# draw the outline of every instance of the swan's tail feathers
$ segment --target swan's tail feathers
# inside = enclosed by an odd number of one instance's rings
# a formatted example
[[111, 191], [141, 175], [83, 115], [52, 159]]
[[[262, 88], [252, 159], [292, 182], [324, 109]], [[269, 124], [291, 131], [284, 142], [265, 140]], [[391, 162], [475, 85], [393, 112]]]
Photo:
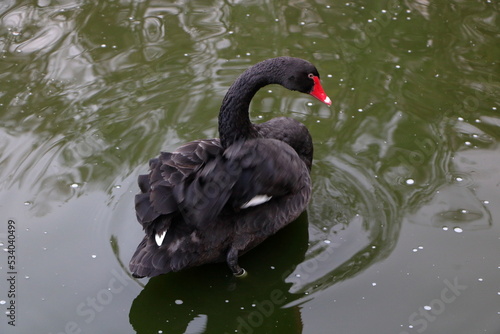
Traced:
[[155, 276], [172, 271], [170, 268], [170, 260], [167, 253], [162, 249], [159, 248], [154, 240], [152, 240], [146, 236], [138, 246], [130, 262], [129, 267], [133, 277], [139, 278]]

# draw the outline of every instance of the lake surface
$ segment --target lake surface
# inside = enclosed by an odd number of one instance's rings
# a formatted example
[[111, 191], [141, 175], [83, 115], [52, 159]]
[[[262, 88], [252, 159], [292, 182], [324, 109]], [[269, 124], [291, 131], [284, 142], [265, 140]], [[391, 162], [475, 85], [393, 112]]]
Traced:
[[[414, 0], [368, 1], [73, 1], [53, 0], [19, 1], [8, 0], [0, 2], [0, 244], [0, 333], [8, 333], [362, 333], [500, 333], [500, 4], [495, 0], [445, 1]], [[281, 55], [305, 58], [315, 64], [333, 104], [330, 108], [309, 96], [272, 85], [258, 92], [251, 106], [251, 121], [262, 122], [277, 116], [290, 116], [304, 123], [312, 133], [316, 152], [312, 172], [314, 194], [308, 209], [299, 219], [239, 260], [250, 273], [246, 279], [234, 279], [225, 264], [210, 265], [148, 279], [133, 280], [128, 271], [128, 262], [143, 234], [134, 213], [137, 175], [147, 172], [149, 159], [193, 139], [217, 137], [217, 112], [227, 88], [240, 73], [258, 61]]]

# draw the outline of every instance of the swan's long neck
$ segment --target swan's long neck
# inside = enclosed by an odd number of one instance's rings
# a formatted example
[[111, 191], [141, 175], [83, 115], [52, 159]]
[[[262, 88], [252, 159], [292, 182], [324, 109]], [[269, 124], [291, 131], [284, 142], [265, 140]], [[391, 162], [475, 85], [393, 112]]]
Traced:
[[226, 148], [238, 140], [257, 137], [257, 132], [250, 120], [249, 115], [249, 106], [252, 99], [259, 89], [269, 84], [280, 83], [278, 79], [281, 76], [278, 75], [279, 69], [272, 62], [264, 61], [250, 68], [241, 75], [230, 87], [223, 100], [219, 115], [219, 133], [222, 146]]

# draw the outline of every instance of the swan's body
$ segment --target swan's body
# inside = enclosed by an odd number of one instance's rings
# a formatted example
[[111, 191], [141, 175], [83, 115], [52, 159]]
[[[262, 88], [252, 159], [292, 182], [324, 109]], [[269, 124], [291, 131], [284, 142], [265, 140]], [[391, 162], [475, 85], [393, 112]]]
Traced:
[[220, 139], [199, 140], [187, 143], [171, 153], [163, 152], [159, 157], [150, 161], [150, 173], [139, 177], [141, 193], [136, 196], [136, 209], [137, 217], [146, 234], [132, 258], [130, 268], [135, 277], [153, 276], [207, 263], [226, 261], [235, 275], [240, 275], [245, 272], [237, 263], [238, 256], [254, 247], [292, 221], [306, 209], [311, 193], [310, 171], [312, 160], [313, 147], [310, 134], [304, 125], [290, 118], [280, 117], [261, 124], [251, 124], [248, 114], [249, 102], [260, 87], [274, 83], [315, 96], [327, 104], [331, 103], [321, 87], [317, 70], [309, 63], [298, 58], [280, 57], [261, 62], [244, 72], [233, 84], [224, 98], [219, 117]]

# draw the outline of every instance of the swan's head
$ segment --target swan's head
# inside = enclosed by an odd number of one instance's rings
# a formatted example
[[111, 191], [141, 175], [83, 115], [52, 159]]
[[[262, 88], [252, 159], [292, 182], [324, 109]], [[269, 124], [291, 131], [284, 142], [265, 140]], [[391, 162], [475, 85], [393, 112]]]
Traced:
[[302, 59], [287, 57], [279, 57], [280, 62], [283, 67], [283, 80], [282, 85], [291, 90], [297, 91], [311, 95], [327, 105], [331, 105], [332, 101], [327, 95], [321, 85], [319, 73], [318, 72], [314, 65]]

